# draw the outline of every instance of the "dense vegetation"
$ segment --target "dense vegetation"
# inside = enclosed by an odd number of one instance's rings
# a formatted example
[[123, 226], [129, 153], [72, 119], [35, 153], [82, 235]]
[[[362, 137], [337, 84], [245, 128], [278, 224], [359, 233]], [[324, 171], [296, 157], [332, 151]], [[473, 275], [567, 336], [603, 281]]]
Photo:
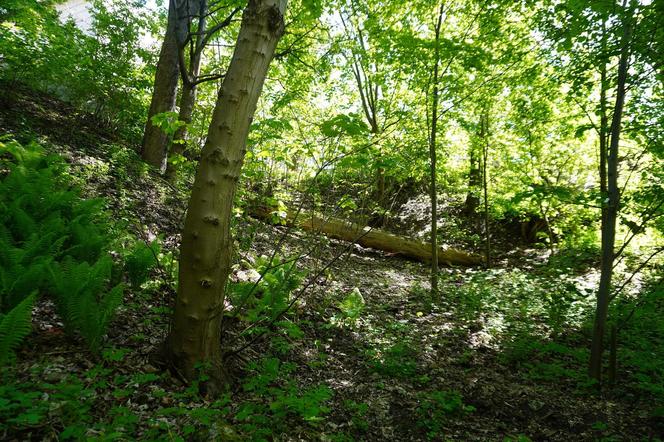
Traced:
[[5, 0], [0, 8], [0, 440], [663, 440], [664, 431], [664, 1], [495, 0], [485, 1], [227, 0], [106, 1]]

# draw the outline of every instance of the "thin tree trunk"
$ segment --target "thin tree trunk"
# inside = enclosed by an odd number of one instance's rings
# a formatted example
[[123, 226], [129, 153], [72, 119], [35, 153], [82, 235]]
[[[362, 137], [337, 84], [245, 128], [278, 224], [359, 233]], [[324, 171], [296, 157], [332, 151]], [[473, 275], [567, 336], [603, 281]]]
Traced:
[[[371, 76], [367, 74], [367, 71], [374, 75], [378, 74], [376, 65], [372, 64], [367, 68], [362, 57], [366, 55], [367, 47], [363, 34], [360, 28], [357, 29], [356, 36], [351, 33], [352, 22], [347, 22], [342, 11], [340, 14], [341, 21], [348, 37], [354, 39], [361, 49], [362, 53], [359, 55], [352, 51], [352, 69], [360, 97], [361, 105], [372, 135], [375, 137], [381, 133], [381, 129], [378, 119], [378, 101], [380, 94], [380, 86], [373, 83]], [[376, 171], [376, 187], [373, 193], [377, 204], [380, 208], [385, 208], [385, 169], [379, 166]], [[382, 161], [382, 153], [378, 145], [379, 151], [375, 159], [376, 163]], [[388, 216], [383, 214], [379, 223], [386, 226]]]
[[545, 224], [549, 241], [549, 250], [553, 255], [554, 249], [554, 244], [555, 236], [553, 230], [549, 221], [548, 214], [549, 208], [545, 209], [543, 200], [538, 200], [539, 209], [540, 211], [540, 215]]
[[168, 135], [158, 127], [153, 125], [151, 120], [154, 115], [174, 110], [176, 100], [179, 76], [178, 61], [178, 48], [176, 36], [177, 12], [175, 0], [170, 0], [168, 13], [167, 28], [162, 45], [156, 71], [153, 92], [142, 142], [141, 156], [144, 161], [163, 172], [166, 164], [166, 152], [168, 140]]
[[[607, 103], [607, 62], [603, 61], [601, 66], [600, 81], [600, 131], [599, 148], [600, 152], [599, 165], [600, 189], [602, 198], [606, 198], [607, 186], [607, 156], [608, 126]], [[606, 36], [605, 21], [602, 22], [602, 51], [606, 52]], [[605, 210], [606, 206], [602, 203], [602, 224], [606, 223], [605, 222], [606, 211]]]
[[438, 297], [438, 273], [439, 269], [438, 256], [437, 225], [438, 220], [437, 213], [437, 183], [436, 179], [437, 165], [436, 139], [437, 131], [438, 107], [438, 83], [440, 55], [439, 49], [440, 33], [444, 9], [441, 3], [435, 33], [434, 61], [432, 83], [433, 83], [432, 96], [431, 132], [429, 138], [430, 174], [431, 225], [431, 255], [432, 255], [430, 280], [431, 282], [431, 299], [435, 301]]
[[488, 139], [488, 108], [483, 114], [481, 118], [481, 131], [480, 135], [482, 146], [482, 173], [483, 185], [484, 207], [485, 248], [485, 253], [486, 267], [491, 268], [491, 241], [490, 236], [489, 213], [488, 190]]
[[172, 319], [171, 330], [166, 342], [166, 351], [173, 366], [184, 378], [193, 379], [196, 375], [196, 366], [201, 363], [209, 365], [210, 387], [214, 392], [223, 387], [225, 380], [221, 355], [221, 324], [224, 308], [225, 287], [231, 267], [231, 246], [230, 223], [234, 197], [246, 150], [246, 141], [251, 123], [269, 66], [279, 39], [283, 33], [286, 0], [250, 0], [244, 12], [233, 56], [220, 90], [195, 178], [182, 237], [178, 292]]
[[480, 201], [479, 196], [476, 194], [477, 188], [481, 186], [479, 162], [477, 156], [477, 150], [475, 146], [471, 145], [470, 150], [469, 172], [468, 179], [468, 191], [464, 206], [464, 213], [469, 216], [475, 213], [476, 209], [479, 207]]
[[602, 366], [603, 343], [608, 312], [614, 257], [616, 223], [620, 199], [620, 193], [618, 185], [618, 153], [622, 114], [624, 105], [626, 84], [628, 72], [629, 52], [629, 43], [631, 36], [631, 23], [627, 22], [625, 26], [624, 34], [622, 38], [620, 62], [619, 61], [616, 100], [611, 125], [610, 133], [611, 137], [607, 159], [607, 199], [605, 205], [606, 214], [603, 218], [602, 233], [602, 256], [600, 282], [597, 297], [597, 302], [589, 368], [589, 376], [601, 382]]
[[[169, 156], [174, 157], [182, 155], [185, 151], [188, 126], [191, 122], [197, 94], [197, 84], [189, 81], [183, 81], [183, 87], [181, 95], [178, 120], [187, 123], [178, 128], [174, 135], [170, 150]], [[199, 76], [203, 49], [203, 37], [206, 30], [207, 1], [201, 1], [199, 9], [199, 20], [194, 47], [190, 54], [189, 69], [188, 77], [194, 81]], [[178, 166], [169, 160], [166, 167], [166, 176], [168, 180], [172, 182], [176, 180], [177, 176]]]

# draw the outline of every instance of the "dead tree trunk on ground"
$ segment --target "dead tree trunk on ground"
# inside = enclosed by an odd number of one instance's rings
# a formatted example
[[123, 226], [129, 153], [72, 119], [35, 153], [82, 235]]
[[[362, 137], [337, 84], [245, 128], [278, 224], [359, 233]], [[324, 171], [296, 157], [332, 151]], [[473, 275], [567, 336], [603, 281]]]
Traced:
[[[329, 237], [356, 243], [364, 247], [368, 247], [403, 256], [420, 261], [430, 263], [432, 259], [432, 249], [431, 244], [395, 234], [379, 229], [375, 229], [338, 218], [324, 217], [318, 214], [302, 213], [296, 216], [296, 212], [288, 211], [286, 221], [304, 230], [321, 233]], [[450, 266], [477, 266], [483, 263], [482, 257], [455, 249], [438, 248], [437, 255], [439, 264]], [[273, 211], [267, 208], [255, 208], [250, 211], [251, 215], [263, 220], [272, 221], [274, 217]]]

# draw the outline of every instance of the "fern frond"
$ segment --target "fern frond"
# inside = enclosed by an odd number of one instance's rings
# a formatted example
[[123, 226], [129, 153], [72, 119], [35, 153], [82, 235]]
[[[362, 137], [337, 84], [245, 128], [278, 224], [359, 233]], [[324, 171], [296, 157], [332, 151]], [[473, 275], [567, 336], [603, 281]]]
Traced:
[[14, 358], [14, 351], [31, 331], [31, 317], [32, 307], [37, 296], [37, 292], [33, 292], [20, 303], [0, 319], [0, 365], [3, 365]]
[[39, 263], [33, 263], [28, 267], [18, 266], [12, 269], [12, 273], [13, 281], [4, 295], [4, 303], [2, 306], [3, 309], [9, 308], [10, 309], [22, 302], [24, 294], [36, 291], [42, 286], [42, 282], [44, 278], [45, 271], [44, 264]]

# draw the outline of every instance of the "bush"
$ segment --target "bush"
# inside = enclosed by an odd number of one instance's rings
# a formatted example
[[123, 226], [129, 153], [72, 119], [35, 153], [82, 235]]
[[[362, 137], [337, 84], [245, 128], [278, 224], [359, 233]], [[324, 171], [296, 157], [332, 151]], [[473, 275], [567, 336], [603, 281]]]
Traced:
[[[71, 186], [65, 163], [59, 157], [46, 154], [43, 148], [36, 144], [22, 146], [15, 141], [0, 143], [0, 314], [4, 314], [0, 327], [0, 347], [8, 349], [0, 362], [7, 362], [10, 352], [29, 331], [31, 306], [38, 295], [47, 294], [53, 296], [69, 332], [78, 331], [87, 341], [91, 349], [98, 350], [107, 325], [121, 301], [123, 288], [119, 281], [120, 275], [109, 252], [112, 242], [112, 225], [103, 209], [104, 201], [100, 199], [82, 200], [79, 190]], [[145, 259], [145, 250], [137, 247], [126, 262], [132, 284], [143, 280], [155, 262], [151, 259]]]

